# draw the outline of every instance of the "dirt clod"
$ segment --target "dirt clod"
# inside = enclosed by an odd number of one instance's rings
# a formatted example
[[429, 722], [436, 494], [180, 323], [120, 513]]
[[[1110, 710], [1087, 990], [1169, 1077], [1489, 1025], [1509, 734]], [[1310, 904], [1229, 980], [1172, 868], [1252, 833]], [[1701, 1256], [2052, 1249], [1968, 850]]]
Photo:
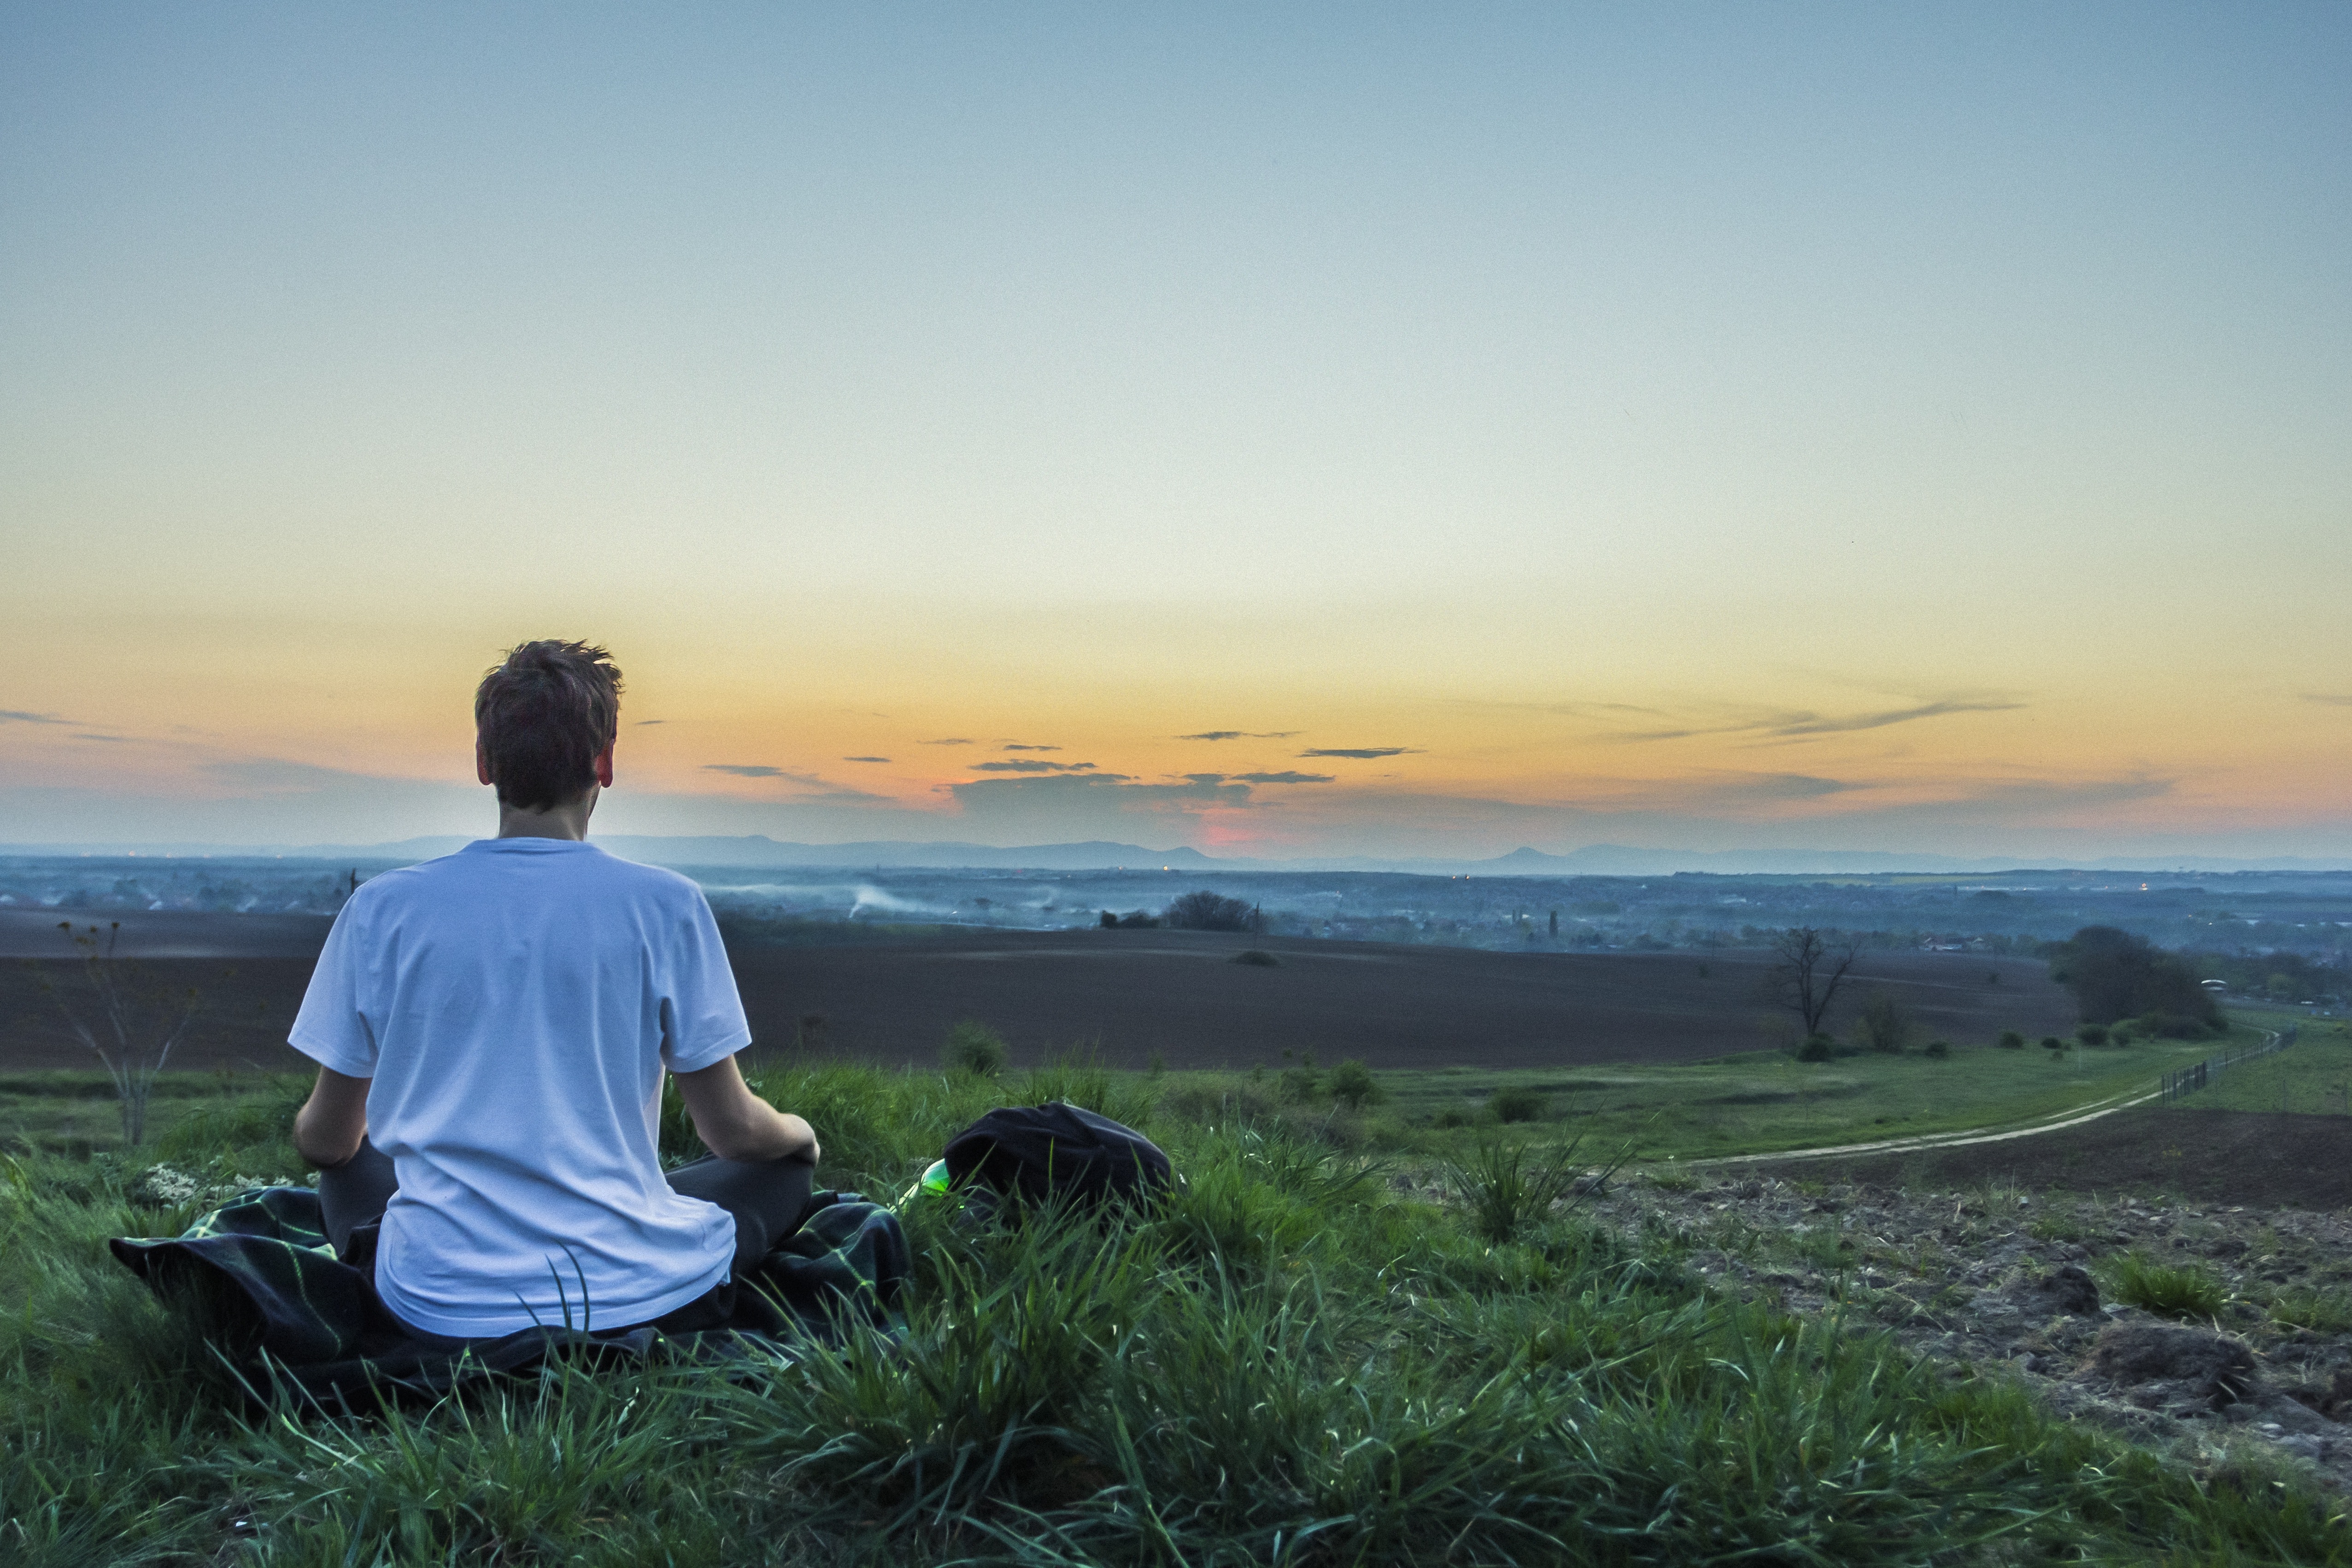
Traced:
[[2043, 1316], [2066, 1315], [2087, 1318], [2100, 1311], [2101, 1299], [2097, 1284], [2089, 1273], [2078, 1265], [2068, 1263], [2043, 1278], [2029, 1281], [2018, 1292], [2028, 1310]]
[[2099, 1334], [2086, 1370], [2117, 1384], [2142, 1389], [2158, 1383], [2171, 1386], [2157, 1392], [2158, 1397], [2198, 1400], [2215, 1409], [2242, 1398], [2252, 1385], [2255, 1366], [2251, 1351], [2242, 1342], [2208, 1331], [2147, 1322], [2112, 1323]]

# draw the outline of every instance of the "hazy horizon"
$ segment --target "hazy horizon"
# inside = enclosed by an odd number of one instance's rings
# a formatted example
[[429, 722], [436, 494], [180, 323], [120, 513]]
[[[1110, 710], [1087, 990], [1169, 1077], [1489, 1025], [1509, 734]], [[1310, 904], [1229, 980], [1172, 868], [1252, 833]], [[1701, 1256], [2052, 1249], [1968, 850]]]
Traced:
[[1553, 10], [772, 9], [157, 10], [98, 5], [0, 17], [9, 134], [0, 140], [0, 843], [367, 843], [488, 831], [488, 794], [471, 783], [470, 688], [504, 646], [542, 635], [605, 642], [629, 677], [606, 834], [1041, 844], [1101, 839], [1265, 859], [1488, 858], [1515, 848], [1860, 852], [2070, 864], [2141, 857], [2352, 861], [2342, 756], [2352, 731], [2352, 14], [2337, 5]]

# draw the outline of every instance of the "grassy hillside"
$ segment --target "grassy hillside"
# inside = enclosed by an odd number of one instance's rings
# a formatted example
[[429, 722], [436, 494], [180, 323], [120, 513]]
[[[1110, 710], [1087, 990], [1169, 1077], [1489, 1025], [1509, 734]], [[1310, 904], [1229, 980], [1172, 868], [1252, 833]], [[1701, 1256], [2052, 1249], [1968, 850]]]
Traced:
[[[2300, 1482], [2233, 1457], [2191, 1470], [2047, 1415], [2005, 1378], [1927, 1363], [1839, 1316], [1794, 1317], [1689, 1268], [1690, 1237], [1664, 1230], [1632, 1242], [1573, 1205], [1536, 1210], [1506, 1189], [1534, 1170], [1509, 1129], [1460, 1128], [1465, 1169], [1405, 1172], [1350, 1118], [1185, 1093], [1165, 1082], [1066, 1065], [1004, 1083], [836, 1066], [771, 1073], [760, 1087], [824, 1131], [831, 1182], [894, 1194], [952, 1131], [991, 1103], [1067, 1096], [1148, 1127], [1190, 1180], [1157, 1215], [970, 1234], [922, 1210], [909, 1215], [921, 1282], [902, 1344], [873, 1341], [730, 1377], [678, 1367], [585, 1375], [562, 1369], [436, 1405], [352, 1422], [239, 1417], [204, 1354], [101, 1250], [106, 1235], [172, 1232], [193, 1212], [135, 1203], [137, 1168], [159, 1158], [205, 1182], [292, 1170], [284, 1087], [203, 1098], [139, 1159], [30, 1152], [7, 1163], [0, 1215], [0, 1552], [26, 1565], [146, 1561], [262, 1563], [1518, 1563], [2352, 1562], [2352, 1535]], [[691, 1147], [673, 1109], [665, 1147]]]
[[2232, 1066], [2212, 1076], [2207, 1088], [2175, 1103], [2184, 1109], [2343, 1115], [2352, 1115], [2352, 1026], [2340, 1022], [2306, 1020], [2292, 1013], [2270, 1014], [2241, 1012], [2241, 1016], [2270, 1028], [2297, 1028], [2297, 1038], [2288, 1048]]

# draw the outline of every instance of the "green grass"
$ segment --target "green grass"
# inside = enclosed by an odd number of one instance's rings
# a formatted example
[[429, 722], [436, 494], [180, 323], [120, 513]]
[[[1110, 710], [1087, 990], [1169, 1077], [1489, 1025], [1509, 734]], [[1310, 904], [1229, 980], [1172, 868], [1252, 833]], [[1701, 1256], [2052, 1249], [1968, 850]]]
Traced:
[[2352, 1291], [2309, 1287], [2281, 1289], [2264, 1304], [2271, 1319], [2281, 1325], [2327, 1333], [2352, 1333]]
[[1626, 1148], [1637, 1163], [1775, 1151], [2016, 1124], [2132, 1091], [2154, 1090], [2163, 1071], [2211, 1056], [2221, 1042], [2166, 1043], [2019, 1053], [1989, 1047], [1958, 1047], [1946, 1058], [1871, 1053], [1806, 1064], [1783, 1052], [1755, 1052], [1691, 1063], [1592, 1068], [1548, 1074], [1464, 1068], [1378, 1075], [1396, 1112], [1411, 1126], [1448, 1121], [1475, 1125], [1477, 1110], [1505, 1091], [1549, 1101], [1551, 1115], [1571, 1122], [1599, 1149]]
[[[2272, 1029], [2300, 1026], [2296, 1042], [2282, 1050], [2230, 1067], [2210, 1078], [2208, 1088], [2173, 1102], [2176, 1109], [2200, 1110], [2279, 1111], [2307, 1114], [2352, 1115], [2352, 1026], [2334, 1021], [2307, 1020], [2295, 1014], [2239, 1012], [2237, 1016]], [[2210, 1048], [2202, 1055], [2219, 1054]]]
[[[2045, 1413], [2001, 1378], [1915, 1362], [1886, 1339], [1835, 1319], [1803, 1321], [1714, 1289], [1681, 1265], [1672, 1233], [1627, 1239], [1549, 1204], [1518, 1204], [1507, 1243], [1486, 1241], [1467, 1198], [1442, 1207], [1402, 1195], [1382, 1124], [1251, 1098], [1244, 1079], [1219, 1095], [1072, 1062], [1006, 1081], [827, 1066], [759, 1074], [762, 1089], [819, 1125], [833, 1182], [895, 1194], [959, 1126], [992, 1103], [1063, 1091], [1148, 1127], [1190, 1180], [1157, 1215], [971, 1233], [924, 1209], [908, 1216], [919, 1280], [902, 1343], [877, 1338], [728, 1374], [677, 1366], [586, 1373], [565, 1365], [431, 1405], [347, 1421], [237, 1413], [207, 1356], [102, 1249], [105, 1237], [175, 1229], [188, 1216], [132, 1202], [139, 1155], [31, 1152], [0, 1166], [0, 1560], [31, 1568], [114, 1563], [626, 1564], [979, 1562], [1160, 1563], [2179, 1562], [2352, 1563], [2352, 1531], [2294, 1477], [2229, 1462], [2193, 1470]], [[173, 1131], [173, 1158], [197, 1173], [284, 1168], [288, 1097], [257, 1092], [192, 1102]], [[664, 1121], [665, 1153], [690, 1152], [675, 1114]]]
[[2227, 1287], [2209, 1270], [2198, 1264], [2165, 1265], [2136, 1248], [2100, 1265], [2108, 1297], [2116, 1301], [2139, 1308], [2161, 1316], [2210, 1321], [2217, 1318], [2229, 1300]]

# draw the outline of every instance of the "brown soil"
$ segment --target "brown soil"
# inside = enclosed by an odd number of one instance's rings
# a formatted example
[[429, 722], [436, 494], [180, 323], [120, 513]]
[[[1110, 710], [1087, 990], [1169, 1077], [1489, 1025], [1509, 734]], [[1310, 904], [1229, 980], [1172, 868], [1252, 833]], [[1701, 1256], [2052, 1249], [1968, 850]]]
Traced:
[[[1312, 1050], [1325, 1063], [1356, 1058], [1377, 1068], [1548, 1068], [1613, 1061], [1697, 1059], [1761, 1047], [1787, 1026], [1759, 995], [1769, 960], [1759, 953], [1523, 954], [1436, 947], [1140, 931], [961, 934], [922, 943], [738, 950], [734, 958], [758, 1041], [788, 1043], [803, 1017], [822, 1018], [814, 1032], [828, 1048], [887, 1061], [931, 1062], [949, 1026], [970, 1017], [999, 1028], [1022, 1059], [1075, 1045], [1096, 1045], [1113, 1065], [1144, 1067], [1156, 1053], [1172, 1068], [1278, 1064], [1284, 1049]], [[2072, 1000], [2032, 962], [1908, 953], [1868, 956], [1870, 980], [1888, 986], [1936, 1037], [1986, 1044], [2005, 1026], [2048, 1033], [2072, 1026]], [[1234, 963], [1234, 954], [1255, 947], [1276, 956], [1276, 967]]]
[[[201, 994], [202, 1004], [186, 1037], [173, 1049], [169, 1065], [174, 1068], [212, 1070], [221, 1068], [307, 1072], [313, 1065], [284, 1043], [315, 962], [309, 957], [142, 960], [145, 979], [168, 994], [179, 995], [193, 988]], [[75, 963], [0, 959], [0, 1072], [93, 1068], [98, 1063], [68, 1031], [43, 982], [52, 984], [68, 999], [81, 1004], [87, 994], [87, 983]]]
[[2352, 1117], [2200, 1110], [2191, 1101], [2172, 1108], [2138, 1108], [2046, 1135], [1920, 1152], [1785, 1163], [1774, 1170], [1790, 1177], [1917, 1187], [1950, 1187], [2000, 1181], [2028, 1190], [2162, 1194], [2205, 1203], [2336, 1209], [2352, 1205]]
[[[740, 944], [730, 952], [759, 1049], [786, 1048], [797, 1041], [876, 1061], [930, 1063], [951, 1024], [975, 1018], [1003, 1032], [1019, 1061], [1073, 1047], [1097, 1047], [1111, 1064], [1141, 1068], [1157, 1056], [1173, 1068], [1278, 1064], [1284, 1050], [1310, 1050], [1327, 1063], [1354, 1058], [1379, 1068], [1569, 1067], [1611, 1061], [1696, 1059], [1760, 1047], [1789, 1027], [1760, 994], [1769, 959], [1758, 952], [1527, 953], [1143, 930], [1065, 932], [965, 931], [923, 941], [808, 946]], [[303, 1070], [305, 1062], [283, 1044], [326, 922], [257, 916], [183, 916], [128, 921], [156, 982], [203, 990], [206, 1005], [173, 1065]], [[1893, 990], [1930, 1037], [1982, 1044], [2008, 1026], [2038, 1036], [2071, 1026], [2072, 1002], [2035, 962], [1958, 954], [1873, 953], [1862, 964], [1866, 981]], [[78, 984], [71, 962], [0, 961], [0, 1071], [89, 1067], [89, 1058], [61, 1026], [38, 980]], [[0, 943], [21, 950], [44, 937], [23, 919], [24, 931], [0, 929]], [[1274, 954], [1272, 967], [1230, 962], [1251, 947]]]

